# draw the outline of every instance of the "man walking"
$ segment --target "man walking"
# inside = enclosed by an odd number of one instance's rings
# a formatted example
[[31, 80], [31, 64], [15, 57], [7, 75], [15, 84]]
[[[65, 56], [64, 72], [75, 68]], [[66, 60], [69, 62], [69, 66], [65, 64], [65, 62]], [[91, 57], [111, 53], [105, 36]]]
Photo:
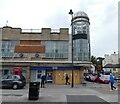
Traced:
[[67, 73], [66, 76], [66, 85], [71, 83], [69, 83], [69, 78]]
[[41, 78], [41, 88], [45, 88], [45, 84], [46, 76], [44, 74]]

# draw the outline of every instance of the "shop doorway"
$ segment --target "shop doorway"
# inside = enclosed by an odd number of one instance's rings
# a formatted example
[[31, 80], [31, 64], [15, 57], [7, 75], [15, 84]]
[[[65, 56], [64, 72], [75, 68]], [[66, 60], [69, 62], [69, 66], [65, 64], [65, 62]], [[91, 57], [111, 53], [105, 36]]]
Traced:
[[46, 77], [47, 83], [52, 83], [53, 81], [53, 71], [51, 70], [46, 70]]

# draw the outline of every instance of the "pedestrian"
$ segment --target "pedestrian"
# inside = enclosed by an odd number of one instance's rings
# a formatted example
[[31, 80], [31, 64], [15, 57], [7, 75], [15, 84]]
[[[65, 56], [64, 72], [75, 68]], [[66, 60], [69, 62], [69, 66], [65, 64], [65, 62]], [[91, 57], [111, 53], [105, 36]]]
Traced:
[[70, 84], [68, 74], [66, 74], [66, 85], [69, 84]]
[[112, 74], [111, 72], [110, 75], [110, 79], [109, 77], [110, 81], [111, 90], [115, 89], [116, 91], [117, 89], [114, 85], [115, 81], [116, 83], [115, 78]]
[[45, 88], [45, 86], [46, 76], [44, 75], [42, 75], [41, 80], [41, 88]]

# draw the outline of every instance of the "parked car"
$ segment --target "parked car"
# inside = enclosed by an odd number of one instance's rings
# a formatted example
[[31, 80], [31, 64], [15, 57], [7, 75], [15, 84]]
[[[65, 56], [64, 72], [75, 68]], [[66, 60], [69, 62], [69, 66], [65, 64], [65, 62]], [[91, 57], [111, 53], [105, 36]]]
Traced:
[[90, 75], [90, 80], [93, 82], [95, 82], [96, 76], [94, 75]]
[[116, 78], [115, 76], [115, 80], [117, 81], [120, 80], [120, 76], [119, 74]]
[[84, 77], [86, 81], [94, 82], [96, 78], [96, 75], [90, 74], [84, 74]]
[[10, 88], [15, 89], [22, 88], [26, 85], [26, 81], [25, 77], [21, 75], [22, 76], [18, 75], [6, 75], [2, 76], [0, 84], [1, 89], [2, 88]]
[[100, 77], [97, 77], [95, 80], [95, 82], [105, 84], [109, 84], [109, 79], [110, 75], [100, 75]]

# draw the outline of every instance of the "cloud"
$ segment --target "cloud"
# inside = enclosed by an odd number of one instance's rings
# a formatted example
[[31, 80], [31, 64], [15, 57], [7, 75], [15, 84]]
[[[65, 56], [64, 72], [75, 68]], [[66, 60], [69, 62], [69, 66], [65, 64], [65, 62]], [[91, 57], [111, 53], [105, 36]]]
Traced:
[[92, 8], [88, 9], [87, 8], [88, 16], [89, 14], [91, 24], [90, 27], [91, 33], [90, 31], [91, 38], [91, 42], [92, 54], [98, 56], [104, 56], [105, 53], [109, 54], [114, 52], [115, 50], [117, 53], [118, 43], [118, 26], [117, 28], [118, 20], [117, 22], [118, 15], [117, 8], [118, 10], [117, 5], [118, 5], [117, 2], [113, 1], [112, 1], [108, 3], [103, 2], [99, 3], [94, 3], [94, 5], [92, 6], [88, 5]]

